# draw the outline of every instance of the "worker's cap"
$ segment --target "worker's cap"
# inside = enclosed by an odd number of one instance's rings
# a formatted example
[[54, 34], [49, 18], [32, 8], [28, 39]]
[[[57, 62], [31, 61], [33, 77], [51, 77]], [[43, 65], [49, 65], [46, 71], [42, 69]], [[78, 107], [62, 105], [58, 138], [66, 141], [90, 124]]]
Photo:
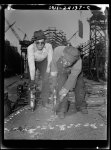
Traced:
[[45, 41], [46, 37], [43, 31], [41, 30], [37, 30], [39, 31], [35, 31], [33, 37], [34, 42], [35, 40], [39, 40], [44, 39]]
[[63, 52], [65, 57], [70, 61], [74, 61], [74, 60], [78, 59], [78, 58], [80, 55], [80, 53], [78, 49], [72, 46], [68, 46], [64, 48]]

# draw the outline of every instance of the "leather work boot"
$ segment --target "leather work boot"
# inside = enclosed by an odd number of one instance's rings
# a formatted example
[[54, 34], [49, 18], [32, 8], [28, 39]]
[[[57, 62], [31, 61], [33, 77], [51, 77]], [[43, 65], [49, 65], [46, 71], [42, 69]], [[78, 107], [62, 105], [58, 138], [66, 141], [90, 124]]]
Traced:
[[77, 113], [77, 111], [76, 106], [74, 102], [70, 102], [69, 107], [68, 114], [72, 114]]
[[63, 112], [58, 112], [57, 114], [60, 119], [64, 119], [65, 117], [65, 113]]

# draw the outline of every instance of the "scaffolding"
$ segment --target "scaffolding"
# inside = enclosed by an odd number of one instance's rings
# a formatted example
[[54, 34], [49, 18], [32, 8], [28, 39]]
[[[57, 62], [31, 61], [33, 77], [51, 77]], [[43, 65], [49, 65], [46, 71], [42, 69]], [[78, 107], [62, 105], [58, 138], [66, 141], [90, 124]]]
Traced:
[[107, 43], [107, 24], [107, 14], [103, 15], [103, 13], [99, 11], [92, 11], [93, 16], [88, 20], [90, 25], [90, 40], [83, 44], [79, 46], [80, 52], [81, 50], [81, 54], [83, 57], [83, 71], [86, 77], [90, 79], [98, 81], [101, 80], [106, 80], [105, 74], [106, 68], [105, 69], [105, 64], [107, 60], [107, 48], [108, 50]]

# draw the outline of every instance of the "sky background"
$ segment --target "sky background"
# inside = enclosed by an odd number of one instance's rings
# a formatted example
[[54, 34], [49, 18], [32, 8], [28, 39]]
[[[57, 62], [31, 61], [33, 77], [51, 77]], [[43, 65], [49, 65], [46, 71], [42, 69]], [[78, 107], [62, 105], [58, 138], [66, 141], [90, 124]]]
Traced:
[[[80, 10], [7, 10], [6, 8], [5, 12], [5, 16], [11, 25], [15, 20], [16, 22], [13, 27], [21, 39], [22, 40], [24, 36], [24, 33], [25, 33], [26, 33], [30, 41], [32, 37], [34, 32], [34, 31], [42, 29], [43, 30], [49, 29], [47, 28], [50, 27], [56, 27], [57, 31], [61, 30], [66, 34], [66, 38], [69, 39], [70, 39], [73, 34], [77, 31], [78, 31], [78, 20], [82, 20], [83, 24], [83, 36], [82, 40], [76, 33], [76, 36], [70, 41], [73, 46], [77, 46], [82, 43], [87, 42], [85, 41], [89, 40], [89, 23], [87, 22], [87, 18], [91, 17], [92, 14], [91, 14], [90, 10], [83, 10], [80, 16]], [[13, 45], [18, 47], [18, 51], [20, 52], [20, 47], [19, 42], [11, 30], [10, 28], [5, 34], [5, 39], [9, 40], [11, 43]], [[6, 22], [5, 21], [5, 30], [8, 26]], [[19, 28], [24, 32], [23, 34], [18, 28]]]

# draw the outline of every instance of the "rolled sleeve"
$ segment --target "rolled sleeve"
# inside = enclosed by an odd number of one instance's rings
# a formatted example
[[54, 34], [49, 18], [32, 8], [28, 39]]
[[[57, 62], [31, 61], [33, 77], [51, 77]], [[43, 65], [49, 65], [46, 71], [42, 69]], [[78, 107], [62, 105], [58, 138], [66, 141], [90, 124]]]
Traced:
[[72, 67], [71, 73], [68, 78], [66, 82], [63, 87], [69, 91], [70, 90], [75, 87], [78, 75], [79, 75], [82, 69], [82, 60], [80, 59], [76, 62], [77, 63], [73, 65], [75, 66]]
[[27, 54], [28, 62], [30, 74], [31, 81], [32, 80], [36, 79], [35, 78], [35, 62], [34, 58], [33, 47], [31, 46], [30, 45], [27, 49]]

